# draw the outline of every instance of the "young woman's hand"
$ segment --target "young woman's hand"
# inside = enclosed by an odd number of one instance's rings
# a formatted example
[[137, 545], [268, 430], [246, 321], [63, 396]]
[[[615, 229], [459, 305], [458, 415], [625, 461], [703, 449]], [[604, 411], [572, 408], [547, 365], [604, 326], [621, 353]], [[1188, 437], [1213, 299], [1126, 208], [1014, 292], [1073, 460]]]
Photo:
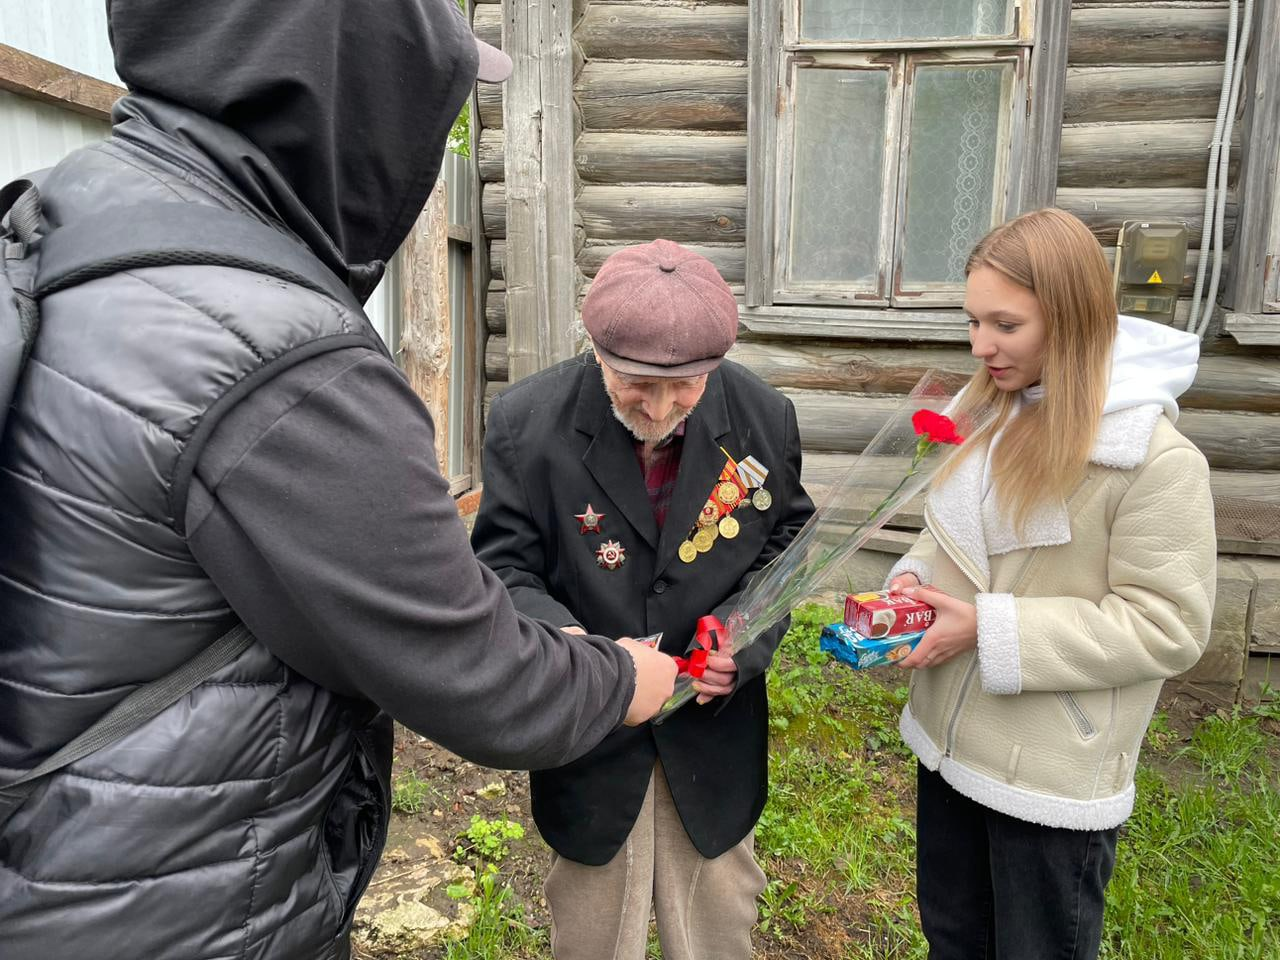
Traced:
[[902, 589], [903, 594], [933, 606], [936, 611], [936, 618], [912, 653], [898, 664], [905, 668], [925, 668], [937, 666], [958, 655], [977, 648], [977, 615], [975, 606], [930, 587], [915, 586]]
[[889, 582], [888, 591], [891, 594], [902, 593], [907, 587], [916, 587], [920, 586], [920, 581], [914, 573], [906, 572], [895, 577]]

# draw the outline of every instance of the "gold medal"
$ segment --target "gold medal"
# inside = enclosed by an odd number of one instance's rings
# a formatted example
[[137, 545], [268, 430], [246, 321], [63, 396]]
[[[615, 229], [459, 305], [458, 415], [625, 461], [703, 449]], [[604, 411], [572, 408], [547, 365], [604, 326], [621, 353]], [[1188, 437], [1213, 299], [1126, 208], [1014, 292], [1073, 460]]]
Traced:
[[740, 530], [740, 525], [738, 520], [731, 516], [726, 516], [720, 520], [718, 528], [720, 535], [728, 539], [732, 539], [736, 537]]
[[718, 484], [715, 492], [715, 496], [718, 501], [725, 506], [731, 509], [735, 507], [740, 501], [742, 496], [741, 491], [736, 484], [730, 481], [725, 481]]
[[681, 561], [686, 563], [690, 563], [698, 556], [698, 550], [692, 542], [688, 541], [683, 541], [678, 549], [678, 555]]
[[692, 543], [698, 553], [705, 553], [710, 550], [717, 536], [717, 528], [712, 526], [699, 529], [692, 538]]
[[761, 487], [756, 489], [751, 498], [753, 506], [760, 511], [767, 511], [773, 503], [773, 498], [765, 488]]

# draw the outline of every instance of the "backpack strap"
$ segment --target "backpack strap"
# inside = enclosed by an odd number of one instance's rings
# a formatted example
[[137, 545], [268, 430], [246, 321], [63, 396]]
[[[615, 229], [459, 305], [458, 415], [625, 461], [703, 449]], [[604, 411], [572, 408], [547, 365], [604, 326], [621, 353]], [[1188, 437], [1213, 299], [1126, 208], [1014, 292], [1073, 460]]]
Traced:
[[57, 228], [43, 238], [34, 292], [38, 299], [70, 287], [131, 269], [176, 265], [206, 265], [236, 267], [279, 278], [339, 301], [358, 314], [363, 310], [351, 290], [302, 243], [246, 214], [202, 203], [150, 202], [105, 210]]
[[38, 765], [15, 780], [0, 786], [0, 829], [21, 806], [43, 778], [113, 743], [137, 729], [198, 686], [254, 644], [254, 637], [243, 624], [239, 624], [193, 658], [185, 662], [168, 674], [133, 691], [76, 738]]

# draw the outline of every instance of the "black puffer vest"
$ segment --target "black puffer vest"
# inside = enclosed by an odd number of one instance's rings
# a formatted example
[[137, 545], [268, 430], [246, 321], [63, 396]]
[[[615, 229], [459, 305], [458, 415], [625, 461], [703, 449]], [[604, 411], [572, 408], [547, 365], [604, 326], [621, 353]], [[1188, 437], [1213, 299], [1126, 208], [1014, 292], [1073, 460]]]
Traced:
[[[243, 270], [202, 266], [141, 269], [97, 280], [51, 296], [42, 304], [42, 327], [0, 446], [0, 778], [9, 779], [56, 751], [137, 686], [163, 675], [208, 645], [236, 621], [224, 598], [193, 559], [183, 536], [184, 480], [212, 423], [247, 391], [298, 360], [338, 347], [380, 347], [364, 316], [305, 289]], [[345, 929], [385, 836], [390, 730], [369, 705], [343, 699], [305, 680], [258, 645], [136, 732], [43, 783], [0, 835], [0, 957], [4, 960], [326, 958], [347, 956]], [[137, 123], [132, 135], [79, 151], [54, 169], [43, 183], [49, 227], [69, 225], [91, 213], [144, 201], [211, 204], [238, 209], [276, 226], [189, 144]]]

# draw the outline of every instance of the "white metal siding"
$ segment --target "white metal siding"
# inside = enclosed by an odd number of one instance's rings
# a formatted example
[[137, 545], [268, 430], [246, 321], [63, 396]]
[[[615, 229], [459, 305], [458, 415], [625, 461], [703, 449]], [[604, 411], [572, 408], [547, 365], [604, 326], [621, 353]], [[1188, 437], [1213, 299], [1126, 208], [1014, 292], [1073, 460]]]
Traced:
[[108, 135], [109, 125], [104, 121], [77, 114], [63, 108], [0, 90], [0, 186], [21, 174], [51, 166], [68, 153], [86, 144], [104, 139]]
[[0, 42], [87, 75], [112, 83], [121, 83], [114, 69], [113, 57], [108, 40], [106, 6], [105, 0], [0, 0]]

